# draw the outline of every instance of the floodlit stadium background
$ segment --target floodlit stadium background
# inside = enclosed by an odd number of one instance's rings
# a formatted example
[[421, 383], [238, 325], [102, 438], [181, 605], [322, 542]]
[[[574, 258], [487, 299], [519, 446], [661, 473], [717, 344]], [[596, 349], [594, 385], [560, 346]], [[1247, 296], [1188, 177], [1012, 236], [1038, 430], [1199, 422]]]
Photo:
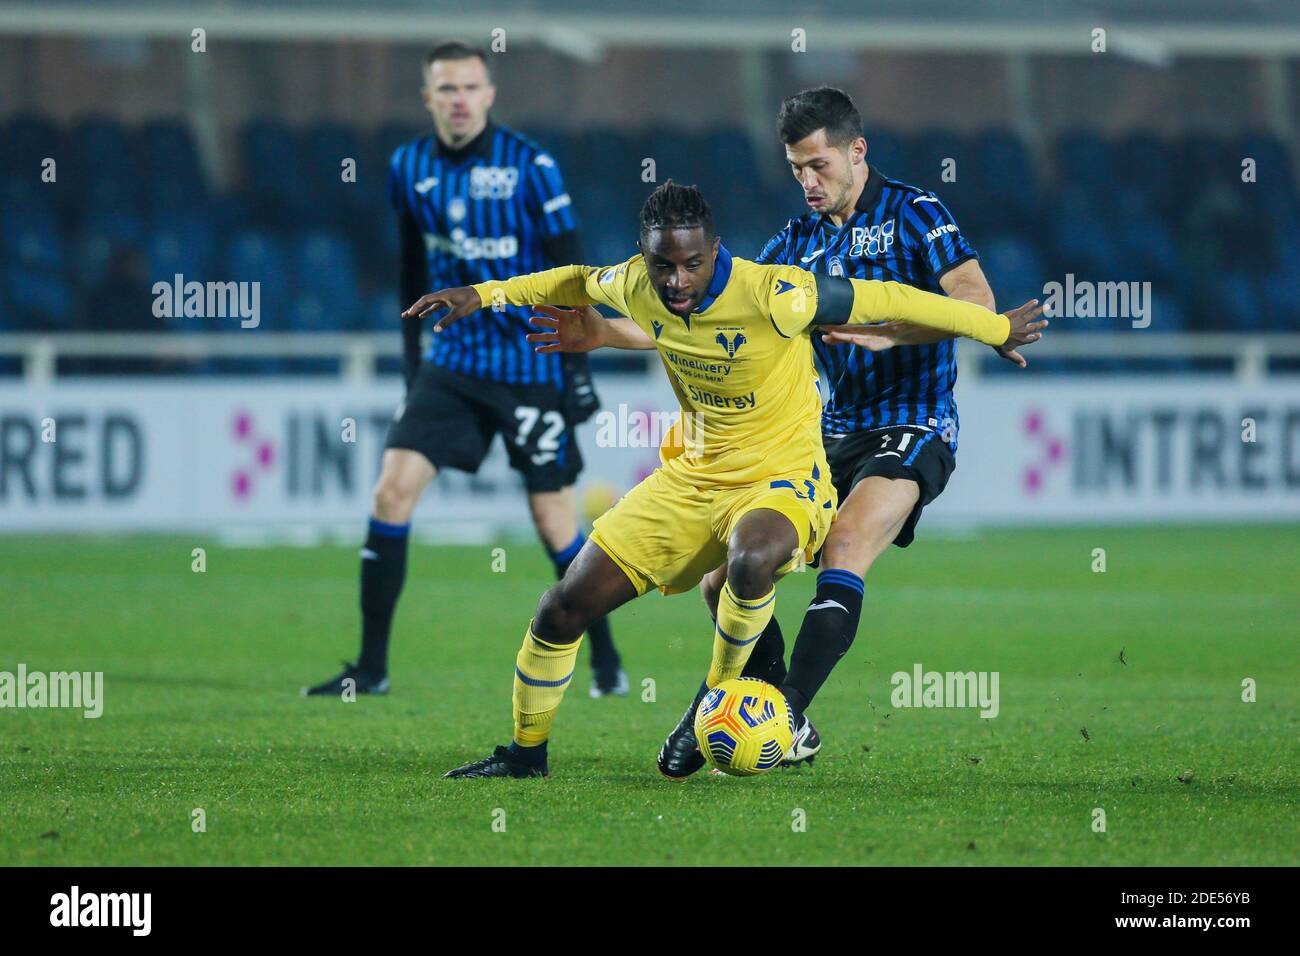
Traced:
[[[819, 3], [800, 14], [781, 2], [641, 5], [626, 2], [496, 5], [470, 13], [453, 3], [282, 3], [0, 3], [0, 531], [216, 531], [232, 540], [358, 540], [388, 418], [398, 399], [397, 228], [384, 191], [388, 155], [430, 124], [419, 97], [421, 56], [434, 41], [458, 38], [492, 48], [498, 117], [553, 151], [577, 206], [586, 261], [607, 264], [630, 256], [646, 170], [703, 187], [732, 252], [751, 257], [802, 205], [773, 128], [782, 96], [825, 82], [848, 89], [864, 114], [870, 161], [888, 175], [936, 190], [976, 248], [1002, 308], [1045, 294], [1045, 286], [1116, 283], [1143, 295], [1142, 315], [1055, 316], [1048, 340], [1025, 350], [1031, 367], [1020, 373], [977, 344], [961, 344], [959, 470], [921, 532], [975, 524], [1300, 519], [1300, 205], [1296, 166], [1300, 106], [1300, 7], [1278, 2], [1004, 2]], [[617, 448], [599, 440], [601, 420], [583, 426], [586, 501], [596, 511], [655, 463], [654, 432], [637, 429], [637, 415], [675, 408], [658, 364], [635, 354], [599, 356], [596, 378]], [[442, 475], [416, 515], [421, 535], [476, 540], [529, 529], [524, 500], [499, 448], [479, 478]], [[154, 318], [154, 282], [185, 279], [260, 283], [260, 320]], [[340, 440], [345, 419], [356, 421], [356, 442]], [[47, 418], [57, 423], [58, 441], [41, 441]], [[355, 159], [355, 183], [340, 174]]]

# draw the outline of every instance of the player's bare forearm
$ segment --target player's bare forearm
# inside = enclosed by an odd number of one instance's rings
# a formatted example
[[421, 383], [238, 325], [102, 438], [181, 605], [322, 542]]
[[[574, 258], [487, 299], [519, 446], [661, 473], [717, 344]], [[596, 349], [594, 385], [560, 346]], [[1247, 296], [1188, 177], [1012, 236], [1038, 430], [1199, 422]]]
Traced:
[[[945, 292], [952, 298], [956, 298], [986, 307], [991, 311], [996, 311], [996, 300], [993, 292], [977, 261], [972, 259], [945, 273], [940, 279], [940, 283]], [[994, 346], [994, 350], [1003, 358], [1023, 369], [1028, 363], [1016, 348], [1005, 346]]]
[[939, 279], [940, 286], [948, 297], [979, 305], [993, 312], [997, 311], [994, 294], [977, 260], [970, 259], [956, 267], [948, 270]]
[[620, 316], [605, 320], [606, 331], [605, 346], [625, 350], [654, 350], [656, 346], [653, 339], [629, 318]]
[[528, 333], [526, 337], [538, 353], [561, 352], [587, 352], [603, 347], [633, 350], [646, 350], [655, 348], [653, 341], [628, 318], [622, 317], [607, 319], [594, 308], [566, 309], [553, 306], [537, 306], [530, 320], [532, 324], [548, 331]]

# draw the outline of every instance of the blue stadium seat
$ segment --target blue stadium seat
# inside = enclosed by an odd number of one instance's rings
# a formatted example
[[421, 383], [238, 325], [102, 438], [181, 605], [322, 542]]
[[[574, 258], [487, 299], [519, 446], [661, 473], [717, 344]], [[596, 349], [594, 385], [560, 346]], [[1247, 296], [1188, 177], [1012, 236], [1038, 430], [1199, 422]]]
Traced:
[[0, 170], [8, 176], [16, 174], [37, 172], [43, 159], [48, 157], [57, 159], [64, 155], [64, 136], [61, 129], [44, 117], [35, 114], [23, 113], [12, 116], [8, 122], [0, 126], [0, 135], [6, 147], [0, 153]]
[[77, 123], [70, 132], [69, 143], [81, 208], [88, 209], [101, 205], [134, 205], [145, 185], [144, 179], [134, 167], [126, 128], [114, 119], [101, 116], [89, 116]]
[[[280, 238], [257, 230], [235, 232], [226, 255], [226, 279], [233, 281], [256, 281], [260, 283], [261, 328], [271, 331], [286, 331], [288, 327], [287, 305], [296, 287], [288, 269], [287, 257]], [[208, 327], [216, 330], [216, 323], [209, 322]], [[225, 331], [238, 326], [232, 322]]]
[[702, 148], [706, 163], [713, 168], [726, 171], [728, 177], [747, 183], [752, 183], [759, 178], [759, 169], [752, 142], [749, 137], [743, 130], [735, 128], [725, 128], [711, 131], [704, 137]]
[[245, 187], [254, 201], [254, 215], [264, 227], [270, 227], [290, 222], [301, 222], [304, 216], [312, 215], [313, 198], [304, 173], [305, 157], [300, 137], [284, 124], [270, 121], [258, 121], [245, 128], [242, 142], [243, 176]]
[[1295, 291], [1300, 287], [1300, 273], [1293, 274], [1283, 271], [1268, 275], [1260, 281], [1261, 305], [1262, 310], [1260, 328], [1272, 332], [1294, 332], [1300, 328], [1300, 302]]
[[1121, 186], [1116, 189], [1109, 209], [1110, 227], [1116, 239], [1124, 269], [1128, 271], [1130, 279], [1173, 281], [1181, 266], [1175, 241], [1166, 223], [1157, 213], [1145, 192], [1133, 186]]
[[144, 207], [153, 210], [181, 211], [201, 207], [207, 196], [206, 178], [195, 143], [187, 126], [177, 121], [157, 121], [142, 126], [132, 134], [134, 159], [143, 174], [143, 188], [141, 198]]
[[311, 324], [296, 324], [292, 317], [290, 327], [295, 331], [332, 331], [349, 330], [360, 327], [360, 299], [358, 278], [351, 247], [339, 234], [325, 232], [309, 232], [301, 235], [294, 244], [293, 274], [297, 282], [295, 300], [317, 295], [323, 304], [320, 313], [313, 318]]
[[1118, 277], [1123, 267], [1114, 248], [1098, 202], [1078, 185], [1070, 184], [1062, 190], [1049, 217], [1053, 245], [1063, 271], [1076, 273], [1094, 272], [1103, 277]]
[[1000, 308], [1013, 308], [1030, 299], [1043, 299], [1043, 285], [1053, 278], [1046, 274], [1042, 259], [1034, 245], [1014, 235], [1000, 235], [980, 245], [981, 265], [989, 281]]
[[[370, 196], [384, 202], [383, 185], [386, 181], [386, 168], [362, 170], [361, 141], [352, 129], [332, 124], [318, 124], [307, 129], [303, 136], [303, 160], [305, 165], [301, 173], [311, 194], [309, 210], [311, 223], [322, 226], [343, 227], [367, 205]], [[357, 162], [356, 182], [344, 182], [343, 177], [343, 163], [346, 158]], [[369, 181], [362, 185], [363, 172]]]
[[888, 177], [908, 181], [908, 167], [907, 148], [903, 138], [890, 128], [868, 128], [866, 137], [868, 161]]
[[1177, 164], [1175, 152], [1167, 140], [1150, 133], [1134, 133], [1122, 139], [1115, 145], [1114, 156], [1116, 167], [1124, 171], [1126, 179], [1147, 196], [1154, 209], [1166, 215], [1176, 212], [1179, 192], [1179, 181], [1176, 174]]
[[400, 311], [403, 306], [399, 301], [397, 291], [391, 288], [387, 288], [373, 294], [367, 299], [363, 315], [364, 330], [389, 333], [399, 332], [400, 327]]
[[931, 131], [918, 136], [912, 143], [909, 153], [908, 174], [903, 180], [936, 193], [967, 235], [979, 236], [996, 226], [990, 211], [995, 204], [984, 187], [977, 146], [971, 139], [944, 131]]
[[[908, 149], [907, 174], [903, 179], [923, 188], [942, 193], [951, 193], [955, 187], [965, 179], [967, 173], [977, 174], [978, 167], [973, 146], [966, 138], [944, 130], [932, 130], [920, 134], [912, 140]], [[954, 161], [957, 175], [956, 182], [948, 183], [943, 181], [944, 163], [950, 159]]]
[[209, 221], [201, 216], [187, 218], [183, 217], [159, 221], [146, 240], [145, 248], [148, 260], [150, 282], [161, 281], [171, 282], [178, 273], [184, 276], [186, 281], [223, 281], [223, 277], [214, 270], [216, 251], [216, 239]]
[[1093, 132], [1086, 130], [1072, 130], [1061, 134], [1056, 143], [1056, 163], [1059, 180], [1082, 189], [1084, 193], [1096, 198], [1102, 197], [1115, 181], [1115, 165], [1110, 145]]
[[1031, 229], [1038, 210], [1040, 199], [1036, 176], [1027, 151], [1019, 139], [1011, 131], [1000, 129], [989, 129], [982, 132], [975, 141], [976, 182], [988, 201], [989, 226], [1024, 231]]
[[76, 311], [75, 295], [70, 285], [58, 270], [36, 270], [17, 263], [5, 266], [9, 302], [14, 316], [13, 327], [23, 331], [61, 331], [71, 329]]
[[1225, 273], [1215, 278], [1216, 297], [1229, 330], [1262, 331], [1268, 326], [1268, 319], [1265, 304], [1259, 295], [1253, 277], [1243, 273]]

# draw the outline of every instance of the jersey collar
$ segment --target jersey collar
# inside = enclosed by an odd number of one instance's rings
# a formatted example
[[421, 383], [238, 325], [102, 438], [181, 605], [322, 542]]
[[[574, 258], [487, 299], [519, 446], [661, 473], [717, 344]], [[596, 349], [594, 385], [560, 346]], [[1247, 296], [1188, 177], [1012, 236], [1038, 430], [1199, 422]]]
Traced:
[[720, 243], [714, 271], [706, 296], [697, 309], [693, 310], [693, 314], [699, 314], [707, 310], [725, 289], [732, 272], [732, 257], [728, 250]]
[[875, 166], [868, 165], [869, 177], [855, 205], [855, 209], [861, 212], [869, 212], [878, 204], [881, 195], [883, 186], [883, 176]]
[[434, 133], [434, 138], [438, 157], [457, 165], [473, 154], [487, 159], [491, 158], [491, 149], [495, 138], [496, 126], [489, 118], [483, 130], [472, 140], [458, 147], [451, 147], [446, 144]]

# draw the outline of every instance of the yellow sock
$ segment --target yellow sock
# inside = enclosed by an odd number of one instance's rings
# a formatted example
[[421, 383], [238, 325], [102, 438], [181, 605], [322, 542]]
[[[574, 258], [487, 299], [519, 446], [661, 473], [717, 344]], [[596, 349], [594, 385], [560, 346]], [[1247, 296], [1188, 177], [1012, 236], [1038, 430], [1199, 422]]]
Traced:
[[514, 720], [514, 741], [522, 746], [536, 746], [546, 741], [563, 695], [573, 675], [576, 659], [582, 638], [566, 645], [550, 644], [536, 637], [531, 630], [531, 621], [517, 658], [512, 699]]
[[774, 612], [775, 592], [774, 588], [762, 597], [752, 600], [741, 600], [734, 595], [728, 583], [724, 583], [719, 600], [711, 666], [707, 678], [707, 684], [711, 688], [726, 680], [739, 677], [753, 649], [754, 642], [768, 624]]

